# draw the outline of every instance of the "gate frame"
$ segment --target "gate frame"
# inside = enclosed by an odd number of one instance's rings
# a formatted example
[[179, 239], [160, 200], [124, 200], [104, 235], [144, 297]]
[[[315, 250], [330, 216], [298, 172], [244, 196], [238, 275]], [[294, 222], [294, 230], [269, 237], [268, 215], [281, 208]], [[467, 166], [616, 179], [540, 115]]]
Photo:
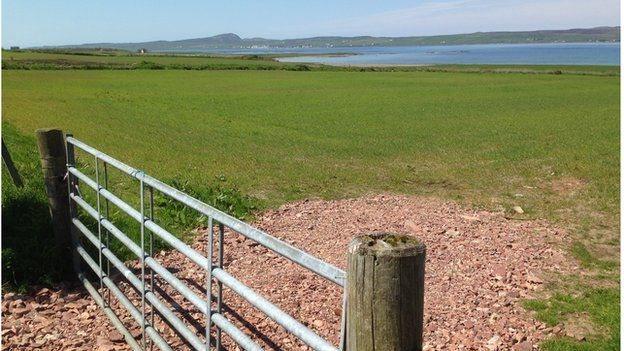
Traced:
[[[134, 350], [146, 350], [148, 338], [150, 351], [155, 343], [161, 350], [172, 350], [154, 327], [154, 310], [192, 347], [198, 350], [211, 350], [210, 333], [212, 324], [217, 328], [216, 345], [221, 347], [221, 331], [225, 331], [235, 342], [246, 350], [263, 350], [254, 341], [225, 318], [222, 314], [222, 287], [226, 286], [315, 350], [333, 350], [373, 351], [389, 347], [397, 351], [422, 350], [425, 261], [425, 246], [411, 236], [388, 233], [375, 233], [354, 238], [348, 249], [348, 278], [345, 272], [317, 258], [177, 190], [91, 147], [67, 134], [64, 141], [62, 131], [55, 129], [39, 129], [37, 133], [39, 152], [56, 240], [59, 246], [67, 241], [76, 273], [87, 290]], [[223, 267], [223, 239], [225, 226], [342, 287], [343, 299], [340, 346], [337, 348], [225, 271]], [[155, 189], [207, 216], [210, 226], [206, 257], [177, 238], [154, 222], [153, 190]], [[206, 273], [206, 297], [201, 297], [152, 257], [154, 233], [200, 266]], [[180, 320], [153, 292], [153, 274], [157, 274], [206, 316], [206, 327], [204, 342]], [[108, 190], [108, 163], [140, 182], [140, 212]], [[110, 202], [141, 224], [140, 247], [108, 220]], [[140, 279], [108, 249], [110, 233], [139, 258], [141, 269]], [[142, 328], [142, 337], [140, 345], [109, 306], [113, 294]], [[133, 288], [141, 294], [141, 311], [131, 302], [109, 277], [111, 264], [123, 275]], [[75, 146], [95, 158], [95, 181], [76, 168]], [[79, 185], [81, 181], [96, 192], [96, 209], [87, 203], [80, 194]], [[97, 236], [78, 219], [78, 207], [97, 221]], [[98, 249], [98, 263], [93, 259], [82, 245], [81, 234]], [[82, 269], [85, 264], [99, 277], [99, 291], [95, 288]], [[218, 225], [218, 255], [216, 265], [213, 261], [214, 229]], [[212, 288], [213, 278], [217, 283], [216, 311], [212, 309]], [[145, 187], [149, 190], [149, 216], [146, 215]], [[103, 162], [104, 186], [100, 182], [99, 162]], [[150, 304], [150, 323], [146, 318], [146, 307]], [[146, 284], [146, 267], [150, 277], [149, 290]], [[149, 234], [149, 251], [146, 251], [146, 234]], [[101, 202], [102, 196], [106, 202], [103, 210]], [[347, 316], [353, 317], [353, 323], [347, 321]], [[106, 270], [102, 264], [106, 257]], [[347, 297], [354, 302], [347, 304]]]
[[[162, 350], [172, 350], [153, 326], [153, 310], [157, 311], [193, 348], [200, 350], [210, 350], [210, 332], [212, 324], [217, 327], [216, 350], [221, 346], [221, 331], [227, 333], [235, 342], [246, 350], [263, 350], [256, 343], [222, 315], [222, 294], [223, 284], [315, 350], [334, 351], [343, 350], [345, 326], [345, 301], [343, 292], [343, 306], [341, 328], [341, 347], [336, 347], [256, 292], [242, 283], [223, 269], [223, 238], [225, 226], [289, 260], [344, 288], [346, 275], [344, 271], [247, 224], [107, 155], [67, 134], [65, 140], [67, 160], [68, 188], [73, 249], [99, 278], [100, 292], [91, 284], [82, 271], [78, 272], [79, 278], [113, 323], [122, 333], [132, 348], [136, 350], [146, 349], [147, 337]], [[208, 217], [209, 229], [207, 256], [202, 255], [153, 221], [153, 193], [154, 189]], [[200, 297], [152, 257], [152, 250], [146, 251], [146, 235], [148, 231], [151, 245], [154, 234], [205, 270], [207, 275], [206, 298]], [[153, 286], [146, 285], [146, 268], [152, 277], [155, 273], [206, 315], [206, 338], [205, 343], [164, 305], [152, 291]], [[141, 209], [138, 211], [108, 190], [108, 164], [140, 182]], [[107, 218], [109, 202], [141, 224], [141, 246], [136, 244]], [[141, 278], [137, 277], [107, 247], [109, 233], [114, 236], [141, 260]], [[140, 346], [110, 308], [110, 293], [115, 296], [141, 326], [143, 337]], [[119, 270], [135, 289], [141, 292], [141, 309], [136, 308], [110, 278], [110, 263]], [[94, 180], [77, 169], [75, 159], [75, 147], [94, 157], [96, 176]], [[98, 222], [98, 232], [96, 237], [78, 218], [77, 208], [81, 208]], [[87, 203], [78, 191], [80, 181], [97, 193], [96, 209]], [[91, 258], [80, 242], [77, 234], [83, 234], [98, 250], [98, 262]], [[216, 264], [212, 260], [215, 223], [218, 227], [218, 258]], [[213, 298], [211, 293], [213, 278], [217, 284], [216, 310], [212, 309]], [[150, 216], [146, 216], [145, 187], [150, 192]], [[99, 163], [104, 165], [104, 186], [100, 180]], [[151, 305], [150, 322], [146, 319], [146, 304]], [[102, 212], [101, 197], [106, 200], [106, 212]], [[106, 287], [108, 298], [104, 298], [104, 287]], [[106, 244], [102, 239], [103, 231], [106, 235]], [[105, 256], [106, 268], [102, 265]], [[83, 265], [75, 263], [75, 267]]]

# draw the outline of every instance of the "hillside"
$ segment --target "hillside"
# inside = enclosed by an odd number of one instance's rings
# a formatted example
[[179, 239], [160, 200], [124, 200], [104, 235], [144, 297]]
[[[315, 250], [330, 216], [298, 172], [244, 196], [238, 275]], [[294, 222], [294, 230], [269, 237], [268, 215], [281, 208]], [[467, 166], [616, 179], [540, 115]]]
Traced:
[[156, 52], [175, 51], [201, 51], [219, 49], [279, 48], [324, 47], [390, 46], [440, 45], [511, 43], [542, 43], [565, 42], [620, 42], [620, 26], [617, 27], [600, 27], [585, 29], [524, 31], [520, 32], [480, 32], [465, 34], [430, 36], [391, 37], [378, 37], [366, 36], [348, 37], [332, 36], [291, 39], [242, 38], [232, 33], [222, 34], [210, 37], [170, 41], [159, 41], [128, 43], [97, 43], [59, 46], [53, 48], [105, 48], [135, 51], [141, 48]]

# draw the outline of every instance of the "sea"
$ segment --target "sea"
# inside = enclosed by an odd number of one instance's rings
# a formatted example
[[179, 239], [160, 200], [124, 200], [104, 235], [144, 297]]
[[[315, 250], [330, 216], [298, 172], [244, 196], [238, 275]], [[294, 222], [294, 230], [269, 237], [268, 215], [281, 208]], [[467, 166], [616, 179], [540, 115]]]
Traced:
[[544, 43], [542, 44], [486, 44], [464, 45], [416, 46], [403, 46], [383, 47], [379, 46], [359, 47], [290, 48], [257, 48], [230, 50], [222, 51], [222, 53], [241, 54], [285, 54], [279, 60], [285, 62], [319, 63], [334, 65], [415, 65], [438, 64], [490, 64], [513, 65], [620, 65], [620, 43]]

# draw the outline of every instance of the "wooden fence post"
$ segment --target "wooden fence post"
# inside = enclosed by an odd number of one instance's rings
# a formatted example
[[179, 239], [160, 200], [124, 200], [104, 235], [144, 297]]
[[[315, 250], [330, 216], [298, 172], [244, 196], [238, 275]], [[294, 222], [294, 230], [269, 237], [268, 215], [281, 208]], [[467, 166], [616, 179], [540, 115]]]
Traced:
[[354, 238], [348, 247], [347, 296], [347, 317], [346, 350], [351, 351], [411, 351], [422, 350], [424, 295], [425, 246], [412, 236], [383, 233], [375, 233]]
[[64, 138], [62, 131], [58, 129], [37, 129], [36, 134], [40, 158], [52, 221], [55, 240], [59, 248], [69, 254], [70, 242], [70, 227], [69, 202], [67, 180], [66, 152]]
[[14, 164], [8, 149], [5, 144], [3, 138], [1, 141], [1, 149], [2, 159], [4, 162], [8, 172], [14, 184], [19, 188], [23, 187], [23, 183], [19, 174]]

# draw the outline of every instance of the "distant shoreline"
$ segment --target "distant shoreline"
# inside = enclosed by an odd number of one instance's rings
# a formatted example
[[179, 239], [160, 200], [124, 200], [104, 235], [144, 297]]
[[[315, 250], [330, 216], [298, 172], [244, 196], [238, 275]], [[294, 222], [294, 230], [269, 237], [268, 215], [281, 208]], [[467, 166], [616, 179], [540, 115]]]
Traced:
[[403, 66], [420, 66], [454, 64], [505, 65], [620, 65], [620, 42], [616, 43], [555, 43], [523, 44], [492, 44], [437, 46], [385, 47], [369, 48], [353, 48], [354, 53], [337, 55], [326, 52], [304, 52], [286, 55], [272, 54], [276, 61], [287, 63], [311, 63], [345, 67], [380, 67]]
[[[323, 50], [324, 52], [289, 51], [279, 52], [279, 49], [284, 49], [286, 48], [271, 48], [264, 51], [248, 51], [250, 52], [236, 50], [192, 51], [167, 51], [151, 52], [150, 55], [200, 56], [219, 56], [228, 57], [257, 56], [266, 59], [272, 59], [279, 62], [283, 62], [320, 63], [309, 61], [298, 61], [282, 60], [282, 59], [315, 57], [322, 58], [335, 58], [356, 56], [360, 56], [370, 54], [365, 52], [352, 52], [344, 51], [344, 49], [362, 50], [371, 49], [394, 49], [399, 50], [407, 48], [422, 48], [426, 47], [437, 48], [468, 47], [473, 47], [492, 46], [490, 47], [516, 46], [520, 47], [533, 46], [568, 45], [610, 45], [615, 44], [619, 45], [622, 43], [618, 42], [565, 42], [533, 43], [495, 43], [461, 44], [425, 45], [401, 46], [403, 45], [372, 46], [335, 47], [340, 51], [332, 52], [330, 48], [315, 47], [305, 49], [292, 47], [286, 49], [300, 50], [314, 50], [318, 51]], [[327, 64], [342, 66], [342, 64], [337, 64], [329, 63]], [[428, 66], [436, 63], [427, 63]], [[421, 65], [419, 64], [408, 64], [411, 65]]]

